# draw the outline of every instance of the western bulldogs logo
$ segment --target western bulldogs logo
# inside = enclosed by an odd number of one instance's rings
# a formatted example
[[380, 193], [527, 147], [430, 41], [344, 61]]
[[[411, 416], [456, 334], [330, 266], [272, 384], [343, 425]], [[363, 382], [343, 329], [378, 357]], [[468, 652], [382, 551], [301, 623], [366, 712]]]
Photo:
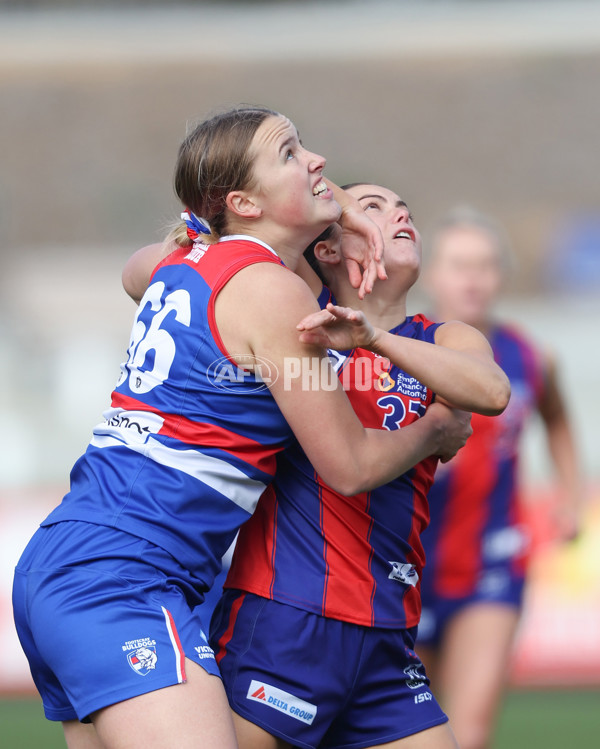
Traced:
[[406, 684], [411, 689], [417, 689], [424, 686], [426, 679], [425, 675], [420, 673], [419, 670], [423, 665], [420, 663], [405, 667], [403, 671], [406, 676]]
[[419, 579], [419, 576], [413, 564], [396, 562], [394, 561], [387, 562], [393, 566], [387, 578], [415, 587]]
[[129, 664], [134, 671], [140, 675], [144, 676], [156, 668], [157, 658], [156, 649], [153, 647], [149, 647], [141, 647], [134, 651], [127, 653], [127, 659]]

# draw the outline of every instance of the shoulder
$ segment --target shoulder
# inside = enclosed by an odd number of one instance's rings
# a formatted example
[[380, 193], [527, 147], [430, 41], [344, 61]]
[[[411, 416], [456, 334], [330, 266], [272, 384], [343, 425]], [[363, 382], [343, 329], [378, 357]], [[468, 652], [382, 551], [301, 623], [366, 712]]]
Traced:
[[463, 322], [456, 320], [451, 320], [438, 326], [435, 332], [435, 342], [440, 345], [446, 346], [452, 348], [473, 348], [482, 349], [491, 353], [490, 345], [487, 338], [477, 329]]
[[270, 339], [282, 341], [281, 335], [285, 333], [285, 340], [293, 339], [295, 344], [299, 338], [296, 326], [303, 317], [319, 310], [317, 301], [308, 285], [285, 266], [271, 263], [256, 263], [242, 268], [225, 284], [219, 295], [219, 303], [222, 312], [235, 319], [237, 328], [248, 340], [263, 348], [268, 347]]
[[249, 299], [259, 302], [285, 302], [288, 307], [304, 301], [309, 301], [314, 309], [318, 309], [317, 300], [306, 282], [284, 265], [268, 262], [257, 261], [240, 269], [232, 281], [244, 287]]

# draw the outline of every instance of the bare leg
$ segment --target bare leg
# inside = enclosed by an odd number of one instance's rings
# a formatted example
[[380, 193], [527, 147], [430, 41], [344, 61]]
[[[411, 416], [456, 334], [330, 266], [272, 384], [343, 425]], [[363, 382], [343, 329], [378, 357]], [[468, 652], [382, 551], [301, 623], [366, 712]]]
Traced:
[[405, 738], [372, 747], [371, 749], [460, 749], [450, 727], [449, 723], [445, 723], [409, 736]]
[[106, 749], [237, 749], [233, 722], [225, 693], [220, 679], [206, 672], [199, 666], [186, 658], [187, 683], [168, 687], [124, 701], [98, 711], [92, 718], [102, 745]]
[[507, 667], [519, 615], [518, 609], [507, 605], [482, 603], [467, 607], [453, 617], [447, 625], [440, 653], [437, 687], [442, 694], [442, 701], [461, 749], [485, 749], [489, 747], [507, 676]]
[[83, 724], [75, 720], [73, 721], [66, 721], [62, 724], [68, 749], [105, 749], [99, 738], [93, 724]]
[[233, 720], [237, 737], [238, 743], [240, 749], [292, 749], [290, 744], [270, 734], [260, 727], [233, 712]]

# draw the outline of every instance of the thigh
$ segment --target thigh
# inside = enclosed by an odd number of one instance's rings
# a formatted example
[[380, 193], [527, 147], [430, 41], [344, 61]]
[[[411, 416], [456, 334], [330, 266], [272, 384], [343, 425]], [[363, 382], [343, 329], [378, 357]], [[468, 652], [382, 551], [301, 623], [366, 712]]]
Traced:
[[404, 738], [383, 744], [376, 745], [371, 749], [459, 749], [456, 739], [450, 727], [449, 723], [445, 723]]
[[448, 623], [440, 652], [439, 669], [439, 682], [443, 695], [443, 702], [460, 745], [466, 748], [484, 746], [489, 738], [507, 677], [507, 666], [519, 617], [519, 609], [510, 604], [479, 602], [467, 606], [458, 612]]
[[95, 728], [92, 724], [84, 724], [76, 720], [63, 722], [63, 727], [67, 749], [105, 749], [105, 748], [98, 735]]
[[405, 738], [383, 744], [378, 744], [370, 749], [460, 749], [448, 722], [441, 725], [421, 731]]
[[292, 745], [288, 742], [270, 733], [263, 728], [233, 712], [233, 721], [239, 749], [291, 749]]
[[206, 672], [196, 664], [188, 660], [186, 664], [187, 679], [185, 683], [146, 693], [104, 708], [93, 715], [92, 719], [104, 749], [196, 749], [201, 746], [205, 749], [237, 749], [233, 724], [226, 696], [219, 678]]

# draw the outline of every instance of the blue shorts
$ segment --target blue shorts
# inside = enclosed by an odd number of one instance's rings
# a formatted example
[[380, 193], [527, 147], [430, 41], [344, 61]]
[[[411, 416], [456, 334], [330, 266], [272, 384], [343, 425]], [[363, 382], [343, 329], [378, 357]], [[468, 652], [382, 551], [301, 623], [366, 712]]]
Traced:
[[508, 564], [498, 567], [486, 569], [481, 574], [476, 590], [472, 594], [461, 597], [448, 597], [441, 595], [434, 596], [428, 589], [422, 588], [422, 606], [421, 619], [418, 627], [417, 646], [438, 647], [450, 620], [461, 611], [471, 606], [482, 604], [496, 604], [517, 609], [522, 607], [525, 579], [521, 573], [515, 573]]
[[327, 749], [360, 748], [405, 737], [448, 721], [431, 692], [422, 664], [413, 649], [415, 631], [370, 628], [331, 619], [278, 602], [235, 590], [226, 590], [212, 620], [211, 638], [231, 707], [235, 712], [274, 735], [298, 747]]
[[168, 553], [144, 540], [111, 528], [80, 522], [67, 521], [38, 529], [23, 554], [16, 568], [13, 592], [13, 606], [18, 635], [29, 662], [34, 681], [42, 697], [46, 717], [51, 720], [83, 720], [100, 708], [149, 692], [185, 681], [185, 657], [195, 662], [212, 674], [219, 675], [213, 653], [202, 630], [199, 613], [192, 609], [203, 600], [189, 576]]

